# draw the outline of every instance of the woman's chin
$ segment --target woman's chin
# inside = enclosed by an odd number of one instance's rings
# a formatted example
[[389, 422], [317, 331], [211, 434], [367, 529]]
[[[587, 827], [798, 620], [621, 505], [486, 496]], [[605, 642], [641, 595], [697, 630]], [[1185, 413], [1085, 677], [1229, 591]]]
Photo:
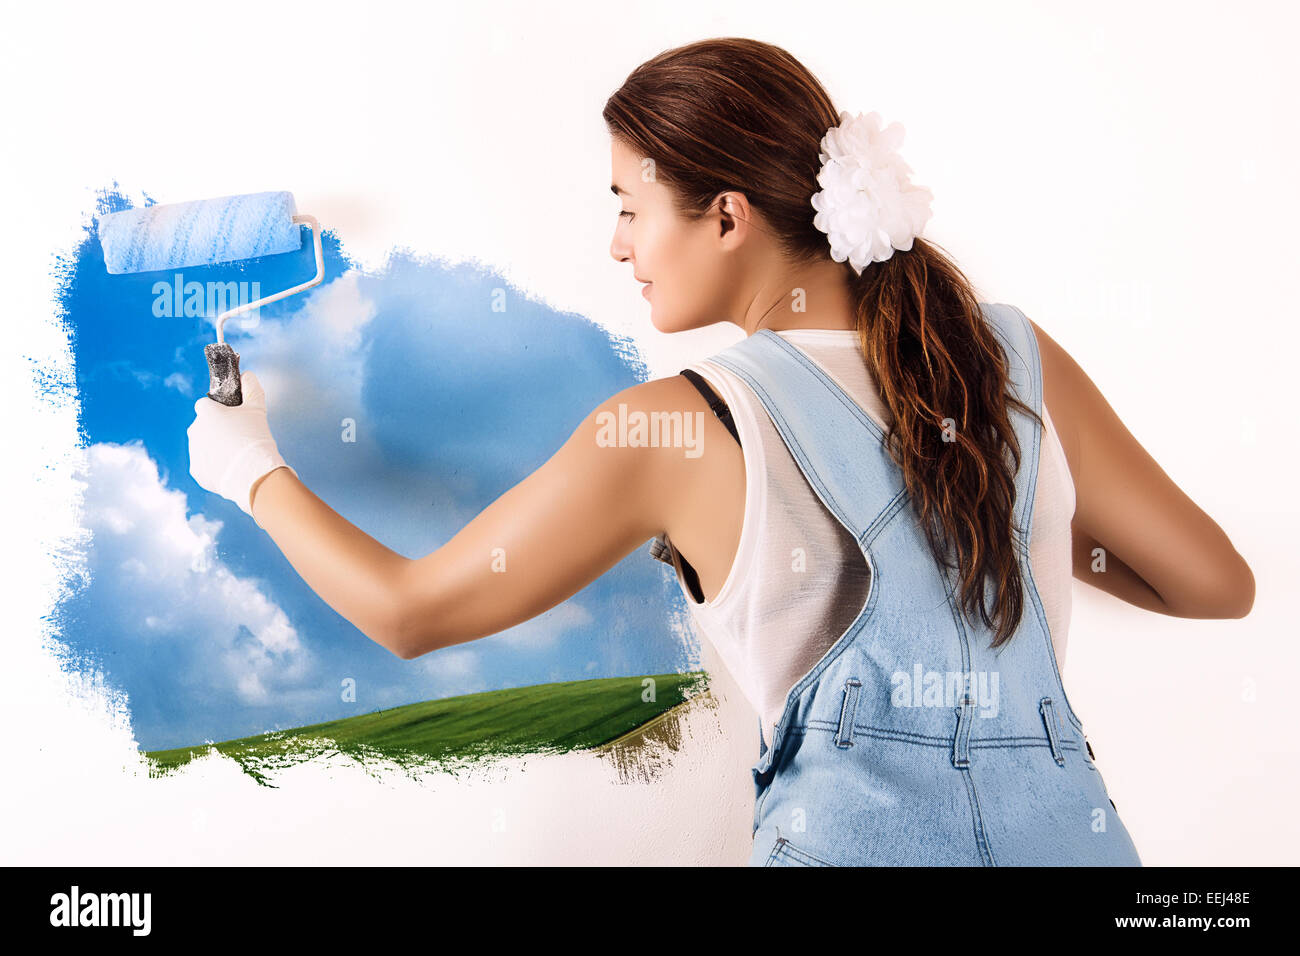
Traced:
[[702, 328], [720, 320], [708, 316], [701, 304], [688, 297], [684, 304], [680, 306], [661, 300], [651, 298], [649, 316], [652, 327], [662, 333], [677, 333]]
[[683, 320], [681, 316], [672, 315], [653, 303], [650, 312], [650, 319], [653, 326], [657, 331], [664, 333], [673, 333], [685, 330], [691, 327], [688, 321]]

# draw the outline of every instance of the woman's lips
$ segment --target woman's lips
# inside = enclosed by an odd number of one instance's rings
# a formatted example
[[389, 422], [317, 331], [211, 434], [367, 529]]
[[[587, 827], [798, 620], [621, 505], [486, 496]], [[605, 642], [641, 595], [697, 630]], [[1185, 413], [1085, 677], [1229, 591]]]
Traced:
[[642, 293], [644, 297], [648, 298], [648, 294], [652, 283], [646, 283], [643, 288]]

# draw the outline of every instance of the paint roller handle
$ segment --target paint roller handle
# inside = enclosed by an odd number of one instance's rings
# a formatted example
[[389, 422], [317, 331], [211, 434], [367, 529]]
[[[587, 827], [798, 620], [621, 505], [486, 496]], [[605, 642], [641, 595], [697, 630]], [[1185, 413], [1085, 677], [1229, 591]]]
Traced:
[[316, 271], [312, 278], [293, 287], [226, 310], [216, 319], [217, 343], [204, 346], [210, 374], [209, 398], [227, 406], [239, 406], [242, 402], [238, 355], [224, 340], [224, 325], [227, 319], [314, 287], [322, 282], [325, 272], [319, 223], [315, 217], [307, 214], [294, 214], [291, 221], [296, 225], [307, 225], [311, 231]]
[[239, 363], [239, 355], [227, 343], [221, 342], [205, 345], [204, 350], [210, 372], [210, 385], [207, 397], [226, 406], [240, 406], [243, 401]]

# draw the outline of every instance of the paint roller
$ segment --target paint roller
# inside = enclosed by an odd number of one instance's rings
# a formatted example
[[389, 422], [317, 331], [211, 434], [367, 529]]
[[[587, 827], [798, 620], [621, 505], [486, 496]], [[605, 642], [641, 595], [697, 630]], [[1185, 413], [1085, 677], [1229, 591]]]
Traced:
[[211, 376], [208, 397], [230, 407], [242, 404], [238, 354], [224, 341], [223, 326], [228, 318], [311, 288], [323, 281], [324, 269], [319, 223], [313, 216], [297, 213], [292, 193], [285, 191], [237, 195], [173, 204], [153, 205], [109, 214], [99, 219], [98, 234], [108, 274], [114, 275], [209, 265], [301, 250], [300, 224], [309, 226], [313, 237], [316, 268], [315, 278], [293, 287], [222, 312], [215, 321], [217, 342], [203, 347]]

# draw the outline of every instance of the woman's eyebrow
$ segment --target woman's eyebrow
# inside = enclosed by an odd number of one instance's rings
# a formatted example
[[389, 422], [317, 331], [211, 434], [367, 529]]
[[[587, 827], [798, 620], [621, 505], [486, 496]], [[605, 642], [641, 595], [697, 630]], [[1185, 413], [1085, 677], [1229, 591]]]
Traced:
[[617, 196], [622, 195], [633, 196], [633, 194], [623, 189], [616, 184], [611, 184], [611, 191]]

